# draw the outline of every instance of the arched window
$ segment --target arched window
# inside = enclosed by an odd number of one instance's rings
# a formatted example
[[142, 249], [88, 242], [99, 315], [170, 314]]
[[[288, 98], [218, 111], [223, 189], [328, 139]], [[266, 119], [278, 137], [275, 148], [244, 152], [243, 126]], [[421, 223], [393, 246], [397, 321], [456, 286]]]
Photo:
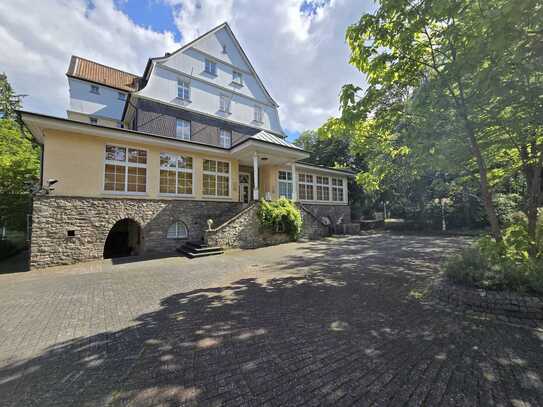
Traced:
[[188, 231], [186, 226], [183, 222], [179, 221], [171, 225], [168, 230], [167, 234], [167, 238], [170, 239], [178, 239], [187, 238], [188, 236]]

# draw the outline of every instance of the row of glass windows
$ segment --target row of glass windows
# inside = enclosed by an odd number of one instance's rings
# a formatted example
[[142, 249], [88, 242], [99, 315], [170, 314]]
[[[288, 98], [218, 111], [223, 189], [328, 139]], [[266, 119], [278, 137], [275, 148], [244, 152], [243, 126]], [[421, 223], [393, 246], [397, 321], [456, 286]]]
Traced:
[[[106, 145], [105, 152], [104, 181], [104, 190], [110, 192], [145, 193], [147, 181], [147, 151], [111, 145]], [[193, 168], [193, 157], [165, 153], [160, 153], [160, 171], [159, 190], [161, 194], [184, 195], [193, 195], [194, 191]], [[229, 197], [230, 193], [230, 162], [204, 159], [203, 164], [203, 196]]]
[[[177, 84], [177, 97], [182, 100], [189, 102], [191, 101], [191, 88], [190, 81], [185, 79], [178, 79]], [[231, 114], [231, 107], [232, 95], [226, 94], [221, 94], [219, 98], [219, 110], [224, 113]], [[254, 108], [254, 115], [253, 120], [257, 123], [263, 123], [263, 115], [261, 106], [255, 105]]]
[[[312, 201], [312, 200], [321, 201], [328, 201], [343, 202], [344, 198], [344, 181], [342, 178], [322, 176], [317, 176], [310, 174], [300, 173], [298, 176], [298, 199]], [[289, 171], [279, 171], [278, 178], [278, 182], [279, 196], [285, 197], [292, 200], [293, 183], [292, 180], [292, 173]]]

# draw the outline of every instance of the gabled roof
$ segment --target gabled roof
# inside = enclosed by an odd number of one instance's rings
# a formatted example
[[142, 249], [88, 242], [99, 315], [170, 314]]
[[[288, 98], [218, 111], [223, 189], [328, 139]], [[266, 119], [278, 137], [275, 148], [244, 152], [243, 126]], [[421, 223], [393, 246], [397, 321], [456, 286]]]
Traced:
[[281, 146], [299, 150], [304, 151], [302, 148], [291, 143], [290, 143], [283, 139], [276, 136], [265, 131], [260, 131], [260, 132], [250, 137], [249, 139], [257, 140], [279, 145]]
[[235, 44], [244, 60], [250, 69], [251, 72], [254, 76], [264, 92], [271, 102], [277, 107], [280, 107], [267, 90], [240, 44], [227, 22], [224, 22], [184, 45], [172, 53], [168, 53], [164, 56], [160, 57], [149, 58], [142, 78], [147, 82], [151, 69], [152, 63], [155, 62], [165, 61], [172, 56], [189, 48], [202, 39], [224, 28], [225, 28]]
[[76, 56], [72, 56], [68, 70], [66, 74], [69, 77], [80, 79], [103, 85], [128, 92], [138, 90], [140, 77], [136, 75], [111, 67], [86, 59]]

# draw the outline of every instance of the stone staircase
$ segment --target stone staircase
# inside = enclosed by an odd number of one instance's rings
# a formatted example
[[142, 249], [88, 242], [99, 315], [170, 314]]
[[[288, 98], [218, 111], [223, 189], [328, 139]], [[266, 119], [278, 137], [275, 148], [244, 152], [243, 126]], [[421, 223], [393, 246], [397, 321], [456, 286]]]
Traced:
[[207, 244], [195, 242], [186, 242], [184, 245], [177, 249], [178, 252], [186, 256], [191, 259], [223, 254], [224, 252], [223, 248], [215, 246], [208, 246]]

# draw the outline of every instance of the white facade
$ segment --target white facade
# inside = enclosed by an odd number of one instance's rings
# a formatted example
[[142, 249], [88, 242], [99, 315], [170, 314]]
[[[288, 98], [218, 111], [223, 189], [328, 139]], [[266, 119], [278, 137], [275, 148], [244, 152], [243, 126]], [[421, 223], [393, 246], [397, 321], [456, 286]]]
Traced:
[[[175, 105], [233, 122], [281, 134], [282, 130], [276, 104], [266, 91], [226, 26], [222, 26], [215, 31], [211, 32], [171, 55], [155, 60], [146, 86], [134, 94], [141, 97]], [[178, 97], [178, 80], [190, 83], [190, 100], [184, 100]], [[227, 113], [220, 109], [221, 97], [230, 98], [230, 109]], [[215, 73], [205, 72], [206, 59], [215, 66]], [[241, 83], [235, 83], [234, 78], [238, 79], [241, 74]]]
[[[121, 120], [128, 92], [114, 89], [104, 85], [94, 84], [90, 82], [73, 78], [68, 78], [70, 98], [70, 103], [67, 117], [75, 120], [90, 121], [91, 117], [103, 123], [116, 125]], [[121, 99], [121, 93], [125, 99]]]

